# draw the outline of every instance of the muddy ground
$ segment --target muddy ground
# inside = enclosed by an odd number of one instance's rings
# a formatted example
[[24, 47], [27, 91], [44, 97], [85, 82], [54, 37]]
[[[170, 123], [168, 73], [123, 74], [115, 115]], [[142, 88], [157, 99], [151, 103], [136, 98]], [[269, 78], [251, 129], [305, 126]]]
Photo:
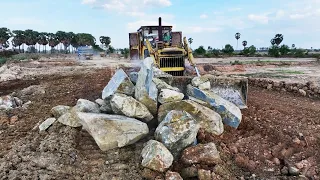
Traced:
[[[2, 95], [13, 92], [25, 102], [30, 101], [32, 102], [27, 109], [16, 109], [4, 114], [0, 114], [0, 179], [141, 179], [142, 168], [140, 166], [140, 154], [144, 142], [153, 137], [151, 135], [137, 143], [127, 147], [106, 152], [101, 151], [87, 132], [78, 128], [72, 128], [56, 123], [46, 132], [39, 133], [36, 125], [51, 116], [50, 109], [57, 105], [68, 105], [73, 106], [79, 98], [94, 100], [100, 97], [102, 89], [107, 83], [114, 71], [108, 67], [102, 69], [94, 69], [78, 70], [71, 73], [56, 73], [49, 75], [43, 75], [4, 82], [0, 82], [0, 91]], [[260, 179], [297, 179], [297, 177], [288, 176], [281, 172], [284, 166], [299, 166], [302, 174], [311, 179], [319, 179], [320, 169], [320, 100], [301, 97], [295, 97], [290, 93], [269, 91], [249, 86], [248, 109], [243, 110], [243, 120], [238, 130], [226, 128], [226, 132], [220, 137], [216, 137], [200, 132], [198, 136], [200, 142], [215, 142], [220, 150], [223, 163], [221, 164], [233, 178], [251, 178], [256, 177]], [[37, 85], [46, 91], [26, 94], [20, 91], [31, 85]], [[182, 169], [181, 163], [177, 162], [171, 169], [178, 171]], [[18, 116], [18, 121], [14, 122], [9, 119], [13, 116]], [[214, 167], [200, 167], [213, 170]]]

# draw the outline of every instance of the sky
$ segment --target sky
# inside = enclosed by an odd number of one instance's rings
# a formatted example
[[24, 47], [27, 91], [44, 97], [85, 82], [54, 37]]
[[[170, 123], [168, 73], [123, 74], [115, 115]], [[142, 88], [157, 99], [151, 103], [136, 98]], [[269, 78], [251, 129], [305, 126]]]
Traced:
[[221, 48], [226, 44], [231, 44], [236, 50], [237, 42], [234, 36], [238, 31], [241, 35], [238, 49], [242, 48], [241, 42], [246, 40], [249, 46], [254, 44], [257, 48], [270, 46], [270, 41], [276, 34], [281, 33], [284, 37], [283, 43], [290, 46], [294, 44], [298, 47], [320, 49], [320, 0], [0, 0], [1, 14], [0, 27], [6, 27], [12, 30], [19, 30], [32, 29], [41, 32], [55, 32], [60, 30], [68, 32], [83, 33], [90, 33], [94, 35], [98, 42], [99, 36], [107, 36], [111, 37], [111, 45], [117, 48], [124, 48], [129, 46], [128, 33], [137, 31], [140, 26], [149, 25], [157, 25], [158, 17], [162, 17], [163, 25], [172, 25], [174, 31], [182, 31], [183, 36], [194, 38], [191, 46], [194, 48], [203, 45], [206, 49], [209, 45], [213, 48]]

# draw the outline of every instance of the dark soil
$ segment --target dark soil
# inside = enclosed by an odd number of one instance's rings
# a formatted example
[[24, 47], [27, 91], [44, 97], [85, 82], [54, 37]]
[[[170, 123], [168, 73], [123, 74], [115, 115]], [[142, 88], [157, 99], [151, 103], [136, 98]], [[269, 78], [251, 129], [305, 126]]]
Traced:
[[[19, 90], [30, 85], [40, 85], [45, 87], [45, 94], [32, 95], [21, 97], [24, 102], [28, 101], [32, 102], [26, 110], [17, 109], [2, 115], [12, 116], [17, 115], [19, 119], [16, 123], [0, 122], [0, 179], [137, 179], [141, 179], [140, 155], [145, 139], [131, 146], [106, 152], [101, 151], [87, 132], [78, 128], [72, 128], [56, 123], [46, 132], [40, 133], [36, 125], [51, 116], [50, 109], [57, 105], [68, 105], [73, 106], [79, 98], [94, 100], [100, 97], [102, 89], [110, 79], [113, 70], [107, 69], [103, 70], [95, 70], [88, 74], [79, 73], [72, 76], [62, 76], [57, 75], [39, 78], [34, 80], [29, 80], [4, 84], [0, 84], [1, 89], [7, 94], [16, 91], [19, 95]], [[295, 97], [289, 94], [264, 90], [259, 88], [249, 88], [248, 109], [243, 110], [243, 120], [238, 130], [226, 128], [226, 132], [220, 137], [214, 137], [200, 132], [198, 136], [200, 142], [207, 142], [212, 141], [216, 143], [223, 159], [223, 165], [233, 177], [240, 177], [249, 178], [253, 173], [260, 179], [289, 179], [295, 178], [281, 174], [280, 170], [285, 166], [294, 165], [302, 160], [306, 160], [310, 164], [300, 171], [307, 177], [316, 179], [317, 174], [319, 178], [320, 150], [320, 101], [301, 97]], [[180, 170], [181, 166], [175, 165], [173, 169]], [[279, 164], [275, 163], [275, 158], [279, 159]], [[215, 167], [200, 167], [207, 169]]]

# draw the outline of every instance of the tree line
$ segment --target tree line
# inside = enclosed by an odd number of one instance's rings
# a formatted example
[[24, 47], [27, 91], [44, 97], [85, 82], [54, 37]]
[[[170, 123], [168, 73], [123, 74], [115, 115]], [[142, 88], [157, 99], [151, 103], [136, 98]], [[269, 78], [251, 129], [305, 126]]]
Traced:
[[[232, 45], [228, 44], [225, 45], [224, 48], [220, 49], [214, 49], [210, 46], [208, 46], [206, 50], [203, 45], [193, 50], [195, 57], [213, 57], [238, 55], [249, 56], [261, 56], [263, 55], [256, 52], [258, 52], [257, 48], [253, 45], [247, 47], [248, 43], [245, 39], [242, 43], [243, 48], [241, 51], [235, 52], [235, 51]], [[264, 54], [266, 55], [274, 57], [313, 57], [315, 56], [316, 58], [320, 55], [310, 55], [308, 50], [302, 49], [297, 49], [294, 43], [293, 45], [292, 43], [291, 48], [288, 45], [282, 44], [284, 37], [283, 34], [276, 34], [270, 41], [270, 47], [268, 48], [259, 48], [262, 50], [266, 50], [268, 54]], [[238, 40], [240, 39], [241, 35], [238, 31], [235, 35], [235, 39], [237, 40], [237, 51], [238, 49]], [[190, 47], [193, 42], [193, 38], [189, 38], [188, 41], [190, 45]], [[319, 52], [317, 51], [320, 51], [315, 49], [314, 51]]]
[[[10, 44], [9, 40], [11, 39], [11, 43], [14, 48], [19, 50], [19, 52], [24, 52], [24, 45], [28, 46], [29, 52], [35, 53], [40, 51], [42, 45], [42, 52], [47, 52], [46, 48], [47, 46], [51, 47], [51, 53], [55, 50], [60, 48], [60, 52], [67, 53], [73, 52], [77, 48], [81, 46], [91, 46], [95, 49], [102, 50], [97, 44], [96, 46], [96, 41], [95, 37], [91, 34], [87, 33], [77, 33], [71, 32], [57, 31], [56, 33], [40, 32], [29, 29], [25, 30], [16, 30], [10, 31], [10, 29], [4, 27], [0, 29], [0, 47], [5, 48], [3, 49], [9, 48]], [[110, 46], [111, 42], [111, 38], [107, 36], [101, 36], [99, 39], [101, 43], [108, 49], [114, 50], [112, 46]], [[35, 48], [38, 44], [38, 50]]]

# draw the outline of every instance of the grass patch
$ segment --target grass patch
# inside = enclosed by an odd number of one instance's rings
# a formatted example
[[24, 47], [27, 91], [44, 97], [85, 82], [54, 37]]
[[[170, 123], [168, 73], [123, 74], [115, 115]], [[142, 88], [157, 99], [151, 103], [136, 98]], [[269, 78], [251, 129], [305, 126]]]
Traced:
[[274, 73], [251, 73], [249, 74], [244, 74], [243, 76], [254, 78], [282, 78], [280, 79], [285, 78], [289, 78], [289, 76], [282, 75]]
[[0, 65], [4, 64], [5, 62], [6, 64], [7, 59], [2, 57], [0, 57]]
[[280, 69], [278, 70], [273, 70], [275, 71], [282, 74], [303, 74], [305, 73], [301, 71], [289, 70]]

